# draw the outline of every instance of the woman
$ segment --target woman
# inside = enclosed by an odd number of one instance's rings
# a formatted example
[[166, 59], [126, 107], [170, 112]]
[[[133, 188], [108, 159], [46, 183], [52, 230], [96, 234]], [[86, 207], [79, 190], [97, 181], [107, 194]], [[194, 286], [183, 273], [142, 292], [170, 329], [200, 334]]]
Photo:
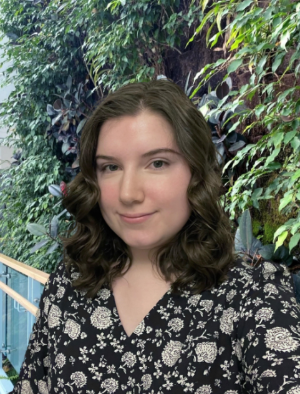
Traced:
[[18, 382], [13, 393], [135, 393], [161, 394], [166, 393], [228, 394], [249, 393], [300, 393], [300, 310], [294, 297], [292, 277], [284, 266], [266, 262], [255, 268], [235, 258], [230, 224], [219, 204], [221, 176], [210, 131], [203, 117], [179, 87], [170, 81], [127, 84], [103, 100], [85, 125], [80, 144], [80, 173], [70, 185], [63, 204], [74, 217], [74, 226], [64, 242], [64, 260], [50, 276], [45, 288]]

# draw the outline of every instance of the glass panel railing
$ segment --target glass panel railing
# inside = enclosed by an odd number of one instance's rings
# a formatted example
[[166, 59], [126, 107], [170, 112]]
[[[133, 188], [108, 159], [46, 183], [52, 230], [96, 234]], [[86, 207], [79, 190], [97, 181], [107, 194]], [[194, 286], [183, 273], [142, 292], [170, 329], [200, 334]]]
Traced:
[[[28, 341], [28, 334], [27, 329], [29, 312], [16, 301], [11, 298], [12, 297], [7, 296], [7, 317], [6, 342], [7, 357], [16, 370], [19, 371], [22, 364]], [[9, 275], [7, 285], [25, 298], [28, 299], [28, 277], [8, 267], [8, 273]]]
[[[35, 316], [27, 310], [15, 300], [0, 289], [0, 312], [2, 316], [2, 320], [0, 328], [0, 339], [2, 359], [2, 370], [9, 376], [19, 374], [28, 344], [33, 325], [35, 321]], [[8, 286], [30, 302], [38, 308], [41, 295], [45, 286], [37, 281], [5, 265], [0, 263], [0, 281]], [[4, 381], [0, 378], [0, 392], [10, 392], [2, 390]], [[14, 384], [16, 380], [11, 381]]]

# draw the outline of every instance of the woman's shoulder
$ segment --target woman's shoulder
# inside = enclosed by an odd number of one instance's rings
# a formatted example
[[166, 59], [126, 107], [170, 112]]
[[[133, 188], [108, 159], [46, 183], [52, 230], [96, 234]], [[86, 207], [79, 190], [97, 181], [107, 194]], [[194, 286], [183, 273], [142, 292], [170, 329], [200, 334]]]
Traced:
[[[68, 297], [69, 300], [76, 298], [81, 300], [82, 298], [86, 299], [87, 289], [78, 289], [73, 286], [73, 282], [81, 276], [80, 272], [78, 267], [73, 264], [68, 265], [65, 261], [62, 260], [50, 275], [46, 283], [45, 288], [45, 293], [51, 294], [51, 298], [54, 302], [57, 298], [59, 299]], [[101, 296], [105, 293], [109, 292], [107, 284], [103, 284], [105, 285], [97, 292], [97, 296]]]
[[60, 287], [67, 287], [70, 283], [71, 285], [72, 280], [77, 278], [79, 274], [80, 273], [77, 273], [75, 268], [72, 265], [68, 271], [66, 264], [64, 260], [61, 260], [53, 271], [49, 276], [47, 281], [45, 285], [45, 290], [49, 290], [48, 291], [53, 293], [54, 289]]
[[245, 279], [251, 281], [263, 281], [274, 280], [284, 285], [289, 283], [291, 278], [291, 274], [285, 264], [267, 261], [263, 261], [257, 264], [252, 265], [241, 259], [237, 259], [231, 269], [229, 269], [228, 274], [229, 278], [239, 280]]
[[237, 289], [241, 298], [262, 296], [263, 297], [271, 292], [278, 294], [286, 293], [290, 296], [292, 301], [296, 302], [294, 290], [294, 285], [293, 278], [286, 265], [278, 263], [267, 261], [260, 262], [259, 264], [251, 265], [243, 260], [238, 258], [233, 267], [228, 272], [228, 279], [225, 283], [225, 285], [228, 289], [233, 288]]
[[79, 274], [78, 269], [72, 265], [71, 265], [69, 269], [64, 261], [60, 261], [59, 263], [50, 275], [45, 285], [43, 293], [41, 299], [40, 309], [44, 311], [46, 314], [50, 313], [51, 307], [53, 314], [57, 313], [61, 314], [63, 310], [68, 309], [74, 300], [75, 301], [86, 303], [83, 298], [86, 292], [74, 289], [72, 285], [72, 281], [78, 278]]

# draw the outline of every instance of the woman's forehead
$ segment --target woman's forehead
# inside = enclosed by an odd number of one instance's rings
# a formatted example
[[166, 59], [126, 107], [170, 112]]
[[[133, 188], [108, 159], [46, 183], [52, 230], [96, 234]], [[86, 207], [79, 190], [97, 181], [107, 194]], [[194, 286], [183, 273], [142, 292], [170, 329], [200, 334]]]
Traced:
[[98, 149], [104, 150], [114, 148], [114, 150], [121, 150], [140, 149], [144, 153], [151, 149], [165, 148], [176, 149], [177, 147], [174, 140], [174, 136], [172, 128], [165, 119], [154, 116], [127, 116], [117, 120], [115, 119], [109, 120], [103, 124], [99, 133], [98, 142]]

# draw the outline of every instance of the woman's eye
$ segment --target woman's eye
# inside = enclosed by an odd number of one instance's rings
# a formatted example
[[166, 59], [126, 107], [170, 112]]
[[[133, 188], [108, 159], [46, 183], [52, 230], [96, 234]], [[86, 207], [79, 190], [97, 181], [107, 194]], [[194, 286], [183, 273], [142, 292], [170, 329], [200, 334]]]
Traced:
[[106, 168], [113, 166], [115, 165], [113, 165], [109, 164], [111, 165], [106, 165], [102, 167], [100, 171], [103, 172], [107, 171], [106, 170]]
[[[114, 171], [106, 170], [106, 169], [110, 167], [118, 167], [117, 165], [111, 164], [107, 164], [109, 165], [105, 165], [99, 170], [102, 172], [116, 172], [113, 170]], [[157, 169], [164, 168], [164, 166], [168, 166], [169, 164], [168, 162], [161, 160], [156, 160], [152, 162], [151, 165], [154, 163], [162, 163], [165, 165], [157, 167], [155, 166], [153, 167]]]
[[169, 165], [169, 163], [165, 161], [161, 160], [156, 160], [154, 161], [150, 164], [157, 163], [163, 163], [163, 165], [158, 167], [153, 167], [157, 169], [164, 168], [164, 167]]

